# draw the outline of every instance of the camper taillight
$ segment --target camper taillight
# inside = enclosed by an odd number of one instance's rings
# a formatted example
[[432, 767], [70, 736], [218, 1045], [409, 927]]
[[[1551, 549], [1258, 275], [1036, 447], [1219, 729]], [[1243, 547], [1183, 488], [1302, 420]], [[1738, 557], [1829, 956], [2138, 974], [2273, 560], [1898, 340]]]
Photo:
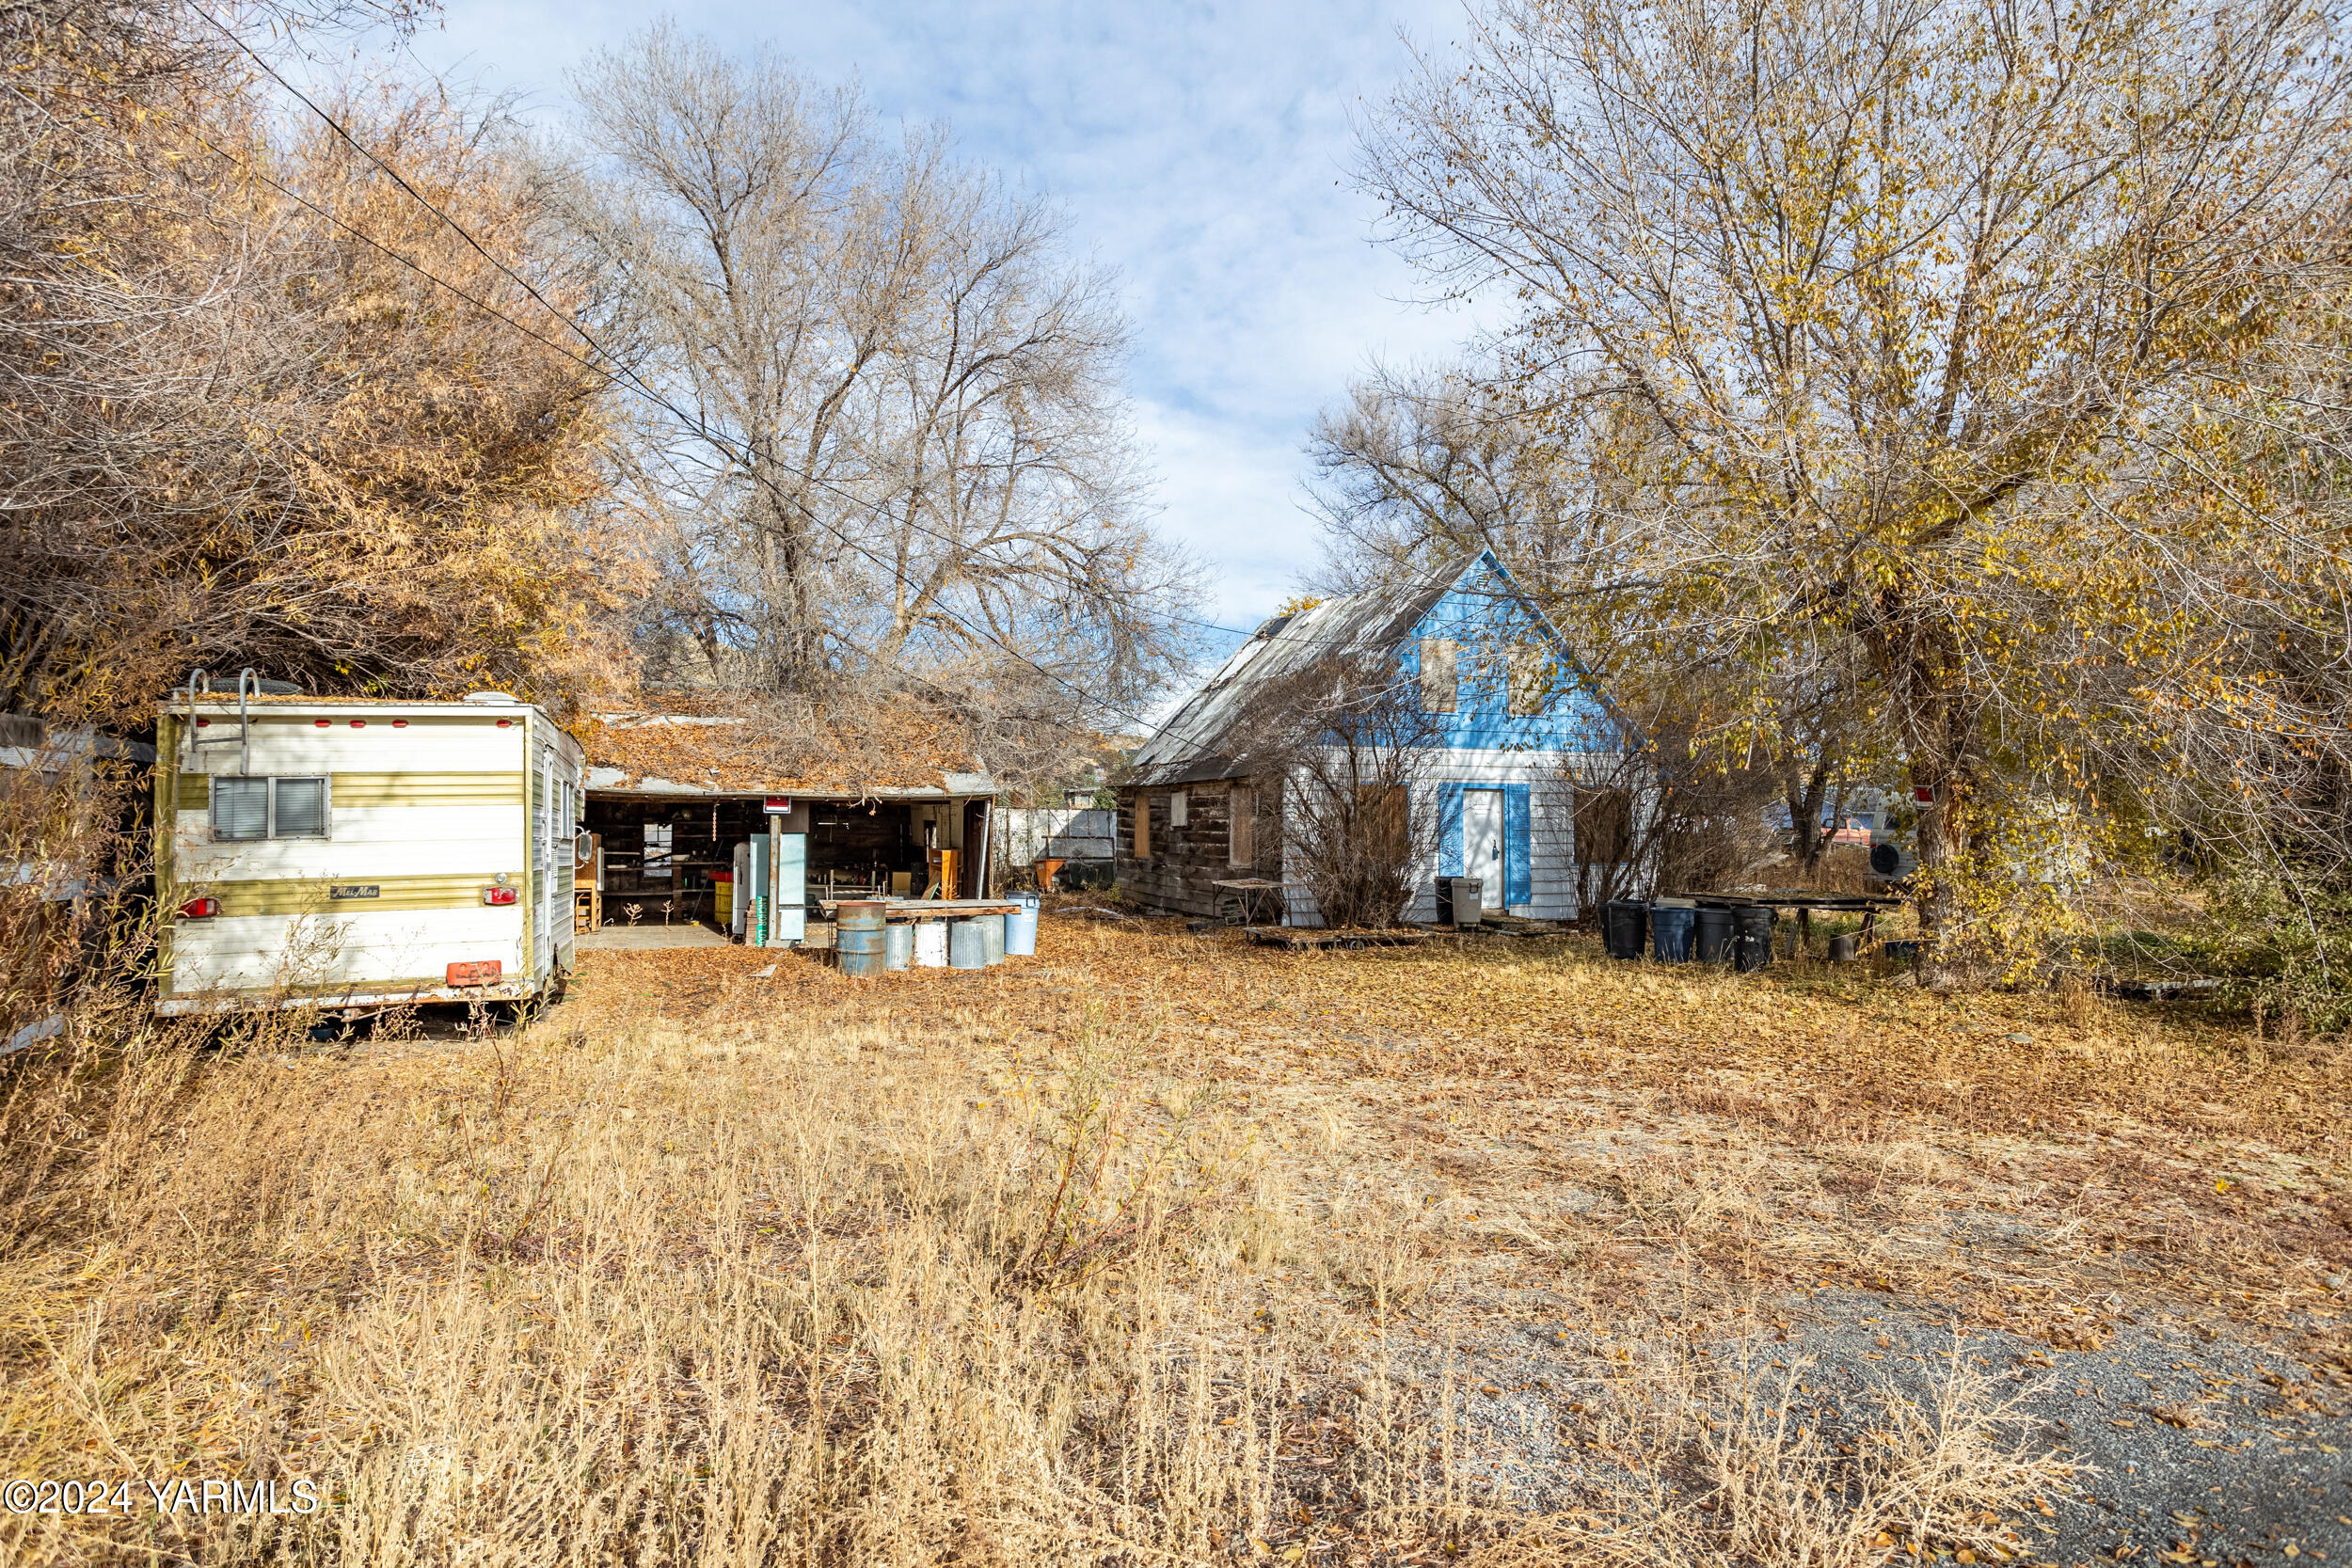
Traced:
[[518, 902], [518, 890], [512, 886], [493, 886], [483, 889], [482, 901], [486, 906], [510, 906]]
[[192, 899], [181, 905], [179, 911], [181, 918], [200, 919], [215, 917], [219, 911], [219, 902], [215, 897], [205, 896]]

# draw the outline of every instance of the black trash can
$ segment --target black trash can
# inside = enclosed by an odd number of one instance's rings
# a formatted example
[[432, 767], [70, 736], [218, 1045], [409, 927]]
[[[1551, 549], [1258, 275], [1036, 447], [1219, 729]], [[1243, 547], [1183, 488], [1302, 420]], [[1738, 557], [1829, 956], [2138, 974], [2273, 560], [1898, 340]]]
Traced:
[[1612, 900], [1604, 903], [1602, 911], [1605, 946], [1609, 957], [1617, 959], [1637, 960], [1642, 957], [1647, 935], [1647, 905], [1638, 900]]
[[1477, 926], [1483, 923], [1483, 879], [1462, 877], [1440, 877], [1437, 882], [1437, 924], [1443, 926]]
[[1694, 958], [1700, 963], [1728, 963], [1734, 958], [1735, 925], [1732, 910], [1702, 907], [1696, 912]]
[[1692, 907], [1659, 906], [1650, 909], [1649, 913], [1655, 956], [1661, 962], [1686, 963], [1692, 960], [1696, 911]]
[[1773, 960], [1772, 932], [1777, 911], [1770, 907], [1745, 907], [1732, 911], [1735, 920], [1734, 962], [1739, 973], [1751, 973], [1769, 966]]

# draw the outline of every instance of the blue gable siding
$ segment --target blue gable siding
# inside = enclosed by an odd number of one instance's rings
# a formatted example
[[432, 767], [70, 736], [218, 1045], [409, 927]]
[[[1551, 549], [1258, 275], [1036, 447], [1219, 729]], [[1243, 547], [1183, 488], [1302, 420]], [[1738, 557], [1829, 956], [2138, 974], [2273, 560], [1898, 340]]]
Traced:
[[[1610, 730], [1610, 717], [1587, 677], [1548, 624], [1492, 555], [1484, 553], [1412, 629], [1399, 652], [1406, 673], [1418, 682], [1422, 640], [1450, 640], [1458, 645], [1456, 709], [1447, 720], [1439, 744], [1449, 749], [1486, 749], [1538, 752], [1612, 749], [1618, 742]], [[1508, 712], [1507, 656], [1513, 644], [1540, 644], [1549, 654], [1548, 694], [1543, 710], [1531, 716]]]

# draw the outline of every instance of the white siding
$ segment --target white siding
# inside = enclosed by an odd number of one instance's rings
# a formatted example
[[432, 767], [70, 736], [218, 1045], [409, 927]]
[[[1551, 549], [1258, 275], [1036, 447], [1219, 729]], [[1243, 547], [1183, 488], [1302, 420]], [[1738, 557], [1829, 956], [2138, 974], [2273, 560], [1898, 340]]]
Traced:
[[518, 906], [437, 911], [230, 917], [177, 924], [172, 942], [172, 990], [178, 996], [215, 989], [364, 987], [377, 982], [443, 975], [450, 962], [499, 959], [507, 977], [520, 973], [523, 910]]
[[349, 807], [333, 803], [330, 791], [330, 836], [326, 838], [212, 843], [208, 813], [197, 809], [177, 814], [178, 878], [182, 881], [233, 879], [325, 877], [353, 880], [416, 875], [522, 873], [526, 832], [525, 807], [519, 802], [475, 806]]
[[[1563, 753], [1534, 753], [1491, 750], [1460, 750], [1433, 754], [1420, 770], [1426, 782], [1412, 785], [1410, 805], [1417, 837], [1424, 832], [1421, 824], [1434, 824], [1441, 784], [1485, 786], [1522, 784], [1530, 785], [1530, 902], [1513, 907], [1510, 912], [1538, 919], [1567, 920], [1577, 915], [1573, 832], [1573, 792], [1562, 770], [1576, 758]], [[1408, 921], [1434, 922], [1440, 850], [1434, 846], [1415, 872], [1413, 897], [1405, 913]], [[1286, 924], [1317, 927], [1324, 923], [1311, 894], [1302, 886], [1285, 885]], [[1284, 846], [1284, 883], [1295, 883], [1291, 844]]]
[[1574, 846], [1573, 791], [1565, 782], [1555, 776], [1535, 783], [1531, 790], [1531, 865], [1533, 900], [1527, 911], [1534, 919], [1566, 920], [1577, 917]]
[[[254, 718], [250, 740], [252, 775], [319, 773], [341, 770], [367, 772], [522, 770], [525, 767], [525, 709], [482, 710], [484, 717], [421, 719], [398, 730], [383, 715], [368, 714], [365, 728], [350, 729], [348, 719], [337, 718], [322, 730], [309, 718]], [[183, 742], [165, 764], [177, 771], [232, 775], [240, 772], [241, 748], [232, 742], [206, 745], [194, 752]], [[232, 716], [199, 733], [207, 736], [234, 737], [237, 726]], [[498, 717], [510, 717], [513, 726], [502, 731], [495, 725]]]

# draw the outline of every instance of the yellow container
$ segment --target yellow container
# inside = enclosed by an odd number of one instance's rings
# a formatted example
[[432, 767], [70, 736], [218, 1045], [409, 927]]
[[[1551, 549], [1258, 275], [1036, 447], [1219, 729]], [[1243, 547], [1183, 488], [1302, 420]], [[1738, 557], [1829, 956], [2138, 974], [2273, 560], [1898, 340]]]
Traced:
[[733, 873], [717, 873], [713, 878], [717, 923], [723, 932], [732, 928], [734, 906]]

